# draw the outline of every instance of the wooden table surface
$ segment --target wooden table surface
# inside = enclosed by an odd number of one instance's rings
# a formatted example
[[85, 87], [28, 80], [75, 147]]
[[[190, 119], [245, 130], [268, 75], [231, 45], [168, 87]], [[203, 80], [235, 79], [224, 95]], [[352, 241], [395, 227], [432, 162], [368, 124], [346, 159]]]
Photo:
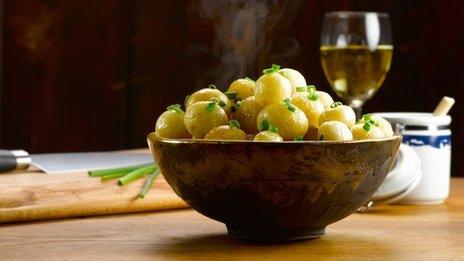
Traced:
[[452, 193], [446, 204], [429, 206], [389, 206], [379, 207], [366, 214], [355, 214], [328, 227], [326, 235], [319, 239], [278, 244], [262, 244], [238, 241], [227, 237], [224, 224], [209, 219], [189, 209], [160, 212], [121, 215], [0, 225], [0, 260], [23, 259], [77, 259], [81, 260], [110, 259], [191, 260], [225, 259], [242, 260], [254, 259], [307, 260], [312, 258], [325, 259], [395, 259], [421, 260], [440, 259], [464, 260], [464, 179], [452, 179]]

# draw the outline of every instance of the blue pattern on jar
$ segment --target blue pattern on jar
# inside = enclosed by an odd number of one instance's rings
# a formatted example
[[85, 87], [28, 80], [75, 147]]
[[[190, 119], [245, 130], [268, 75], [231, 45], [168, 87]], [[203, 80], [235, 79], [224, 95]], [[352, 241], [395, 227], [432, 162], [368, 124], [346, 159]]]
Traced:
[[403, 143], [412, 146], [423, 146], [428, 145], [439, 149], [444, 147], [445, 146], [451, 146], [451, 135], [431, 136], [406, 135], [403, 135]]

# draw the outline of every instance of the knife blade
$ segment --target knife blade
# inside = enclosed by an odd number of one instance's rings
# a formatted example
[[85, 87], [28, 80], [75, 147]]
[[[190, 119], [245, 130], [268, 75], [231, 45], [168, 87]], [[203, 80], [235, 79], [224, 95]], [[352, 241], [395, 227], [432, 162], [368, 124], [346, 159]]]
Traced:
[[[95, 170], [110, 168], [115, 168], [153, 163], [153, 158], [149, 152], [119, 151], [93, 152], [63, 153], [39, 154], [34, 154], [30, 155], [23, 151], [28, 157], [25, 156], [19, 157], [11, 151], [4, 151], [4, 157], [0, 157], [0, 171], [10, 171], [16, 169], [20, 166], [24, 170], [29, 164], [34, 166], [49, 174], [54, 174]], [[27, 162], [28, 164], [22, 163], [18, 165], [16, 162], [19, 160], [21, 162]], [[24, 159], [28, 158], [28, 162]]]

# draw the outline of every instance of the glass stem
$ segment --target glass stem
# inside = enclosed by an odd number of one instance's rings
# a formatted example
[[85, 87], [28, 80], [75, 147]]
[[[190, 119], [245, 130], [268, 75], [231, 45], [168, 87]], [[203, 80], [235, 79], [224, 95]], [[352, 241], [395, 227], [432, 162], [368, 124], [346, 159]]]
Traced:
[[361, 119], [362, 115], [362, 105], [355, 105], [351, 103], [349, 106], [353, 109], [356, 115], [356, 119], [358, 120]]

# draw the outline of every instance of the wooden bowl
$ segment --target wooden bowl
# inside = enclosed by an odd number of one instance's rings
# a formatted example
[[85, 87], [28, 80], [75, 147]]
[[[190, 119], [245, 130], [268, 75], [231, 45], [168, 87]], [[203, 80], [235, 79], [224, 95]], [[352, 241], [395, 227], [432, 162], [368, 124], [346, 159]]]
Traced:
[[147, 138], [150, 149], [165, 178], [174, 191], [189, 205], [202, 214], [226, 224], [229, 235], [239, 238], [258, 241], [280, 241], [315, 238], [324, 234], [326, 226], [347, 216], [366, 203], [379, 187], [391, 168], [403, 137], [399, 136], [375, 140], [339, 142], [304, 141], [286, 142], [215, 141], [188, 139], [179, 140], [163, 139], [152, 133]]

